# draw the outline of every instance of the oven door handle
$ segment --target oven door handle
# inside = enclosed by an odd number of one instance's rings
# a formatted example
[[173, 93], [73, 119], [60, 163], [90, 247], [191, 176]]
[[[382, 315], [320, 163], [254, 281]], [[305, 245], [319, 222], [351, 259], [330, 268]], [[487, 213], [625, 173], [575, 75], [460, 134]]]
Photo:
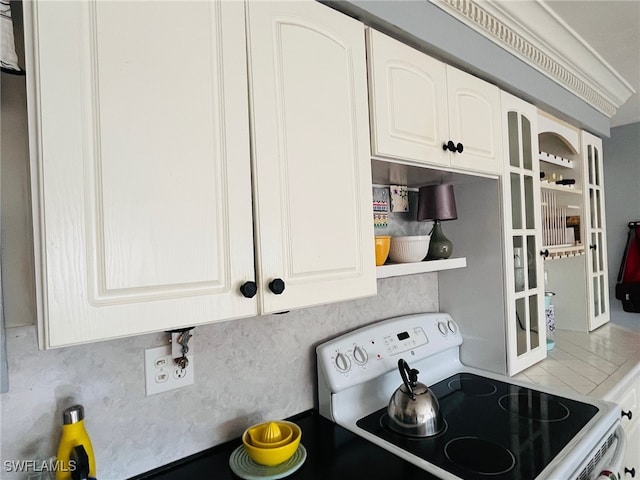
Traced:
[[614, 437], [616, 441], [615, 449], [612, 456], [608, 459], [600, 463], [594, 471], [599, 473], [594, 478], [597, 480], [607, 480], [611, 478], [621, 478], [623, 469], [624, 468], [623, 464], [625, 457], [627, 442], [625, 432], [622, 426], [618, 425], [614, 433]]

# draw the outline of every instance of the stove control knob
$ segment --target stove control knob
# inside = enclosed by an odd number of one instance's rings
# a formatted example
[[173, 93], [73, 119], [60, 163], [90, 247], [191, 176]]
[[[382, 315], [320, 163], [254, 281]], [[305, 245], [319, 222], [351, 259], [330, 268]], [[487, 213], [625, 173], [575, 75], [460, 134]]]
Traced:
[[362, 347], [356, 346], [353, 351], [353, 357], [355, 361], [358, 365], [362, 365], [366, 364], [368, 360], [368, 356], [366, 351]]
[[341, 353], [338, 353], [335, 358], [335, 363], [336, 367], [340, 372], [345, 373], [350, 369], [351, 365], [350, 361], [347, 356]]
[[458, 328], [456, 324], [451, 320], [450, 319], [447, 323], [447, 325], [450, 331], [454, 334], [456, 334], [458, 330]]
[[443, 322], [438, 322], [438, 329], [443, 336], [445, 336], [448, 334], [447, 325]]

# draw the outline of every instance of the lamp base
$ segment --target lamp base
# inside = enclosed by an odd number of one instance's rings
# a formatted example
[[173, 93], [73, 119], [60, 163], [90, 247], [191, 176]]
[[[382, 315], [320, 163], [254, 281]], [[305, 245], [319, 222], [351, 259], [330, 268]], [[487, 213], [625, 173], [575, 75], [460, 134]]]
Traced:
[[441, 223], [439, 220], [435, 220], [431, 235], [427, 257], [427, 260], [447, 259], [451, 256], [453, 248], [452, 243], [442, 232]]

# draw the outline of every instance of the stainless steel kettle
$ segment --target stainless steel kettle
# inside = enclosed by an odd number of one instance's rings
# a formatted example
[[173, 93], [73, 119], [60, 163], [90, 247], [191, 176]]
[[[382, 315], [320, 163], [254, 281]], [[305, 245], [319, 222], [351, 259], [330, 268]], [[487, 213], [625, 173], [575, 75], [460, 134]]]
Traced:
[[418, 381], [419, 370], [411, 369], [405, 360], [399, 359], [398, 366], [403, 383], [393, 394], [387, 407], [388, 425], [393, 431], [405, 435], [419, 437], [427, 437], [435, 435], [443, 431], [446, 426], [440, 410], [437, 398], [427, 386]]

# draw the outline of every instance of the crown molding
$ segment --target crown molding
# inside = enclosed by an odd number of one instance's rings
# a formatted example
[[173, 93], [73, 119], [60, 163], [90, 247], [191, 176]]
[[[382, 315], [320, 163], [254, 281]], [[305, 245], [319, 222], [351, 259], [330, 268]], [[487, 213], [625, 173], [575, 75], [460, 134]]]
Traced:
[[505, 49], [568, 90], [608, 117], [612, 117], [620, 106], [634, 93], [634, 89], [591, 47], [541, 0], [510, 1], [506, 0], [428, 0], [493, 42]]

